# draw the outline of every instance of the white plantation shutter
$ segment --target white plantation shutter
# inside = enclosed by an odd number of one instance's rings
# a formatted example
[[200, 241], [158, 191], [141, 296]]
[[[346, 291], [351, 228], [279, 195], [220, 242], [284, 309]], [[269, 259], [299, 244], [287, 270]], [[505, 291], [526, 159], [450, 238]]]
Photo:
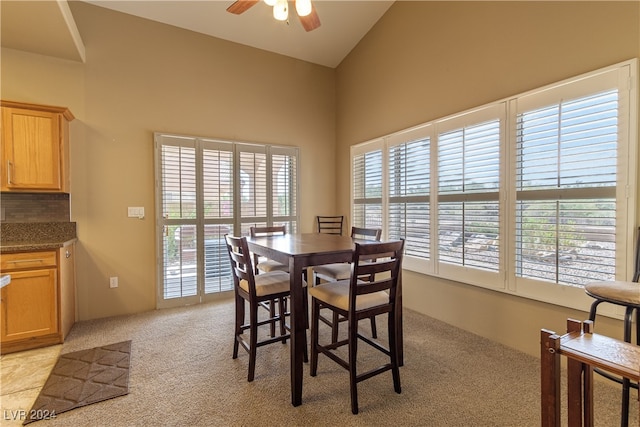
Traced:
[[352, 175], [353, 209], [353, 217], [352, 221], [354, 226], [369, 228], [382, 228], [382, 193], [383, 189], [382, 180], [383, 167], [382, 160], [382, 148], [371, 151], [357, 154], [352, 157]]
[[164, 145], [162, 148], [162, 162], [164, 167], [162, 172], [163, 192], [162, 204], [163, 210], [163, 215], [172, 219], [192, 219], [196, 217], [195, 205], [196, 189], [195, 152], [195, 146], [178, 146]]
[[240, 203], [241, 215], [243, 221], [251, 219], [259, 221], [267, 218], [267, 163], [266, 148], [257, 146], [247, 146], [241, 145], [239, 153], [240, 181]]
[[237, 151], [240, 167], [240, 211], [241, 231], [242, 235], [249, 235], [249, 227], [257, 226], [285, 225], [289, 234], [297, 231], [297, 195], [298, 171], [297, 164], [298, 152], [296, 148], [290, 147], [279, 147], [249, 144], [236, 144]]
[[615, 280], [616, 268], [616, 198], [618, 151], [618, 88], [569, 99], [559, 99], [557, 103], [517, 112], [517, 138], [516, 273], [518, 277], [536, 278], [564, 284], [581, 285], [593, 280]]
[[419, 139], [390, 146], [388, 152], [389, 187], [388, 194], [388, 238], [393, 239], [405, 238], [405, 255], [428, 259], [430, 252], [430, 205], [430, 137]]
[[164, 261], [162, 265], [162, 299], [193, 297], [197, 295], [197, 278], [196, 263], [197, 259], [196, 208], [196, 151], [195, 142], [192, 138], [166, 137], [163, 142], [159, 154], [162, 167], [160, 177], [162, 190], [161, 194], [162, 242], [162, 257]]
[[209, 144], [203, 148], [203, 176], [204, 218], [221, 220], [223, 219], [232, 220], [234, 216], [233, 205], [234, 182], [233, 181], [233, 146], [230, 144], [223, 145], [218, 143], [216, 144]]
[[234, 198], [233, 165], [233, 144], [221, 141], [205, 140], [199, 140], [202, 158], [202, 203], [200, 204], [202, 211], [203, 246], [200, 251], [203, 255], [204, 275], [204, 295], [233, 289], [230, 265], [223, 235], [233, 232], [234, 224], [234, 213], [233, 206]]
[[297, 193], [298, 189], [297, 174], [297, 151], [291, 148], [271, 147], [271, 179], [272, 219], [273, 225], [285, 225], [288, 233], [297, 233]]
[[[437, 140], [438, 152], [438, 247], [439, 261], [454, 265], [482, 269], [497, 272], [500, 268], [500, 158], [503, 129], [499, 108], [489, 108], [451, 121], [437, 124], [439, 131]], [[466, 124], [456, 126], [461, 121]]]

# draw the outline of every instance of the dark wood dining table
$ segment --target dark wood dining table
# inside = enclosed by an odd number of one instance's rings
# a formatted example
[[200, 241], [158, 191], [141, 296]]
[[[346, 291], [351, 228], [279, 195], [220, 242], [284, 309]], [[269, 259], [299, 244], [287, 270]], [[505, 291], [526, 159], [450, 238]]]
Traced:
[[[291, 401], [293, 406], [299, 406], [302, 402], [303, 368], [304, 351], [306, 328], [304, 311], [306, 306], [303, 300], [303, 271], [308, 267], [327, 264], [351, 261], [356, 242], [371, 243], [370, 241], [363, 241], [346, 236], [328, 234], [311, 233], [307, 234], [287, 234], [283, 236], [253, 237], [247, 237], [248, 247], [251, 252], [289, 266], [291, 303], [291, 352], [290, 365], [291, 387]], [[402, 318], [402, 297], [401, 286], [399, 282], [396, 300], [398, 305], [397, 334], [398, 340], [399, 362], [402, 367], [403, 361]]]

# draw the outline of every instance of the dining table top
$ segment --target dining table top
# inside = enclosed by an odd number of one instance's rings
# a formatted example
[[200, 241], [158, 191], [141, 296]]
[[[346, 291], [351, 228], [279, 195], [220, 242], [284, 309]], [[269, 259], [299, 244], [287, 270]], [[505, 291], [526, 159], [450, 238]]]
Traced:
[[355, 243], [376, 243], [368, 240], [356, 239], [349, 236], [331, 234], [315, 233], [302, 233], [300, 234], [289, 234], [274, 236], [269, 236], [247, 237], [248, 242], [268, 248], [290, 256], [309, 255], [327, 253], [352, 253], [355, 248]]

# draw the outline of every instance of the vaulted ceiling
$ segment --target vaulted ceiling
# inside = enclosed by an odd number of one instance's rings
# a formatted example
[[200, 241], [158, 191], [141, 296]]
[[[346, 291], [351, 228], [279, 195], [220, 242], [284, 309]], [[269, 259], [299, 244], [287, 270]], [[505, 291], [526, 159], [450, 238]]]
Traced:
[[[333, 68], [339, 65], [344, 58], [390, 7], [394, 1], [368, 1], [364, 0], [346, 1], [313, 0], [322, 26], [307, 33], [300, 23], [291, 3], [289, 20], [285, 22], [274, 20], [271, 8], [261, 1], [239, 16], [229, 13], [225, 10], [234, 0], [183, 1], [177, 0], [126, 0], [122, 1], [98, 0], [86, 0], [87, 3], [186, 29]], [[0, 39], [2, 46], [71, 60], [84, 61], [84, 46], [75, 24], [69, 3], [64, 0], [50, 1], [26, 1], [2, 0], [0, 4], [1, 20], [1, 32]]]

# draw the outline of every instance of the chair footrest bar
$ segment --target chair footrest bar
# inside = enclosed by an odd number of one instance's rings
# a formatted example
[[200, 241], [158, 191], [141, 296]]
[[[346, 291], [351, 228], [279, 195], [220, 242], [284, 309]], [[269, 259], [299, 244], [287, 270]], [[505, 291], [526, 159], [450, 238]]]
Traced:
[[333, 323], [332, 321], [328, 319], [323, 316], [319, 316], [319, 320], [326, 324], [326, 325], [331, 326], [333, 325]]
[[387, 364], [377, 368], [364, 373], [358, 374], [356, 377], [356, 382], [360, 382], [370, 378], [386, 371], [388, 371], [392, 369], [392, 365], [391, 364]]
[[342, 367], [347, 370], [349, 370], [349, 366], [348, 362], [338, 356], [334, 353], [322, 346], [319, 346], [318, 349], [319, 352], [325, 355]]
[[[273, 317], [275, 318], [271, 318], [257, 322], [256, 326], [262, 326], [268, 324], [281, 321], [279, 317]], [[245, 324], [241, 326], [241, 331], [247, 330], [250, 328], [250, 324]]]
[[286, 340], [290, 338], [290, 334], [287, 334], [279, 336], [273, 337], [257, 342], [256, 347], [260, 347], [269, 344], [284, 340]]
[[360, 334], [357, 334], [358, 338], [368, 344], [372, 347], [380, 351], [386, 355], [391, 357], [391, 353], [390, 350], [379, 343], [372, 340], [367, 337]]
[[[256, 342], [256, 348], [269, 344], [281, 341], [290, 339], [290, 334], [286, 334], [279, 336], [273, 337], [260, 341]], [[241, 344], [244, 349], [248, 352], [250, 351], [250, 344], [248, 340], [240, 334], [236, 339]]]
[[335, 350], [340, 347], [347, 345], [348, 345], [348, 339], [345, 339], [337, 342], [324, 345], [322, 347], [327, 350]]

